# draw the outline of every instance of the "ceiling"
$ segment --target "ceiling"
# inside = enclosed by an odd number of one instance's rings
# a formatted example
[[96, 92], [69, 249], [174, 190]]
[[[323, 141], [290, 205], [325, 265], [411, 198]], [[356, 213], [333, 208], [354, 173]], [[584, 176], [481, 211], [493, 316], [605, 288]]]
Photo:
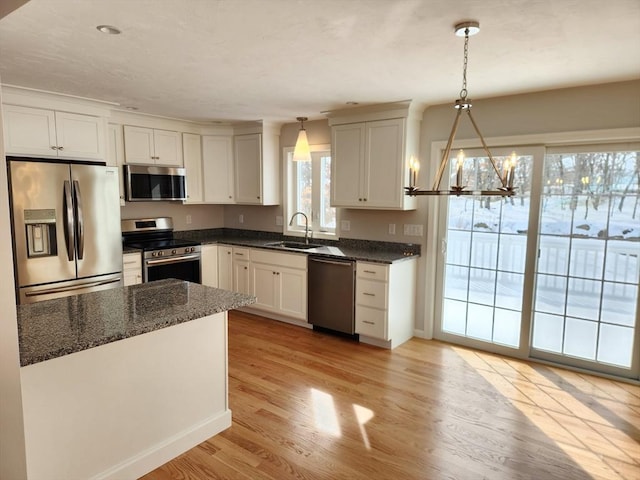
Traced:
[[[412, 99], [424, 105], [454, 102], [461, 88], [463, 40], [453, 34], [454, 23], [472, 19], [480, 22], [481, 32], [470, 38], [468, 76], [470, 99], [640, 78], [640, 0], [76, 0], [32, 0], [0, 19], [0, 77], [3, 83], [109, 101], [150, 114], [200, 121], [272, 120], [289, 124], [298, 116], [323, 119], [322, 111], [345, 107], [347, 102], [366, 104]], [[114, 25], [122, 31], [122, 35], [104, 35], [94, 28], [100, 24]]]

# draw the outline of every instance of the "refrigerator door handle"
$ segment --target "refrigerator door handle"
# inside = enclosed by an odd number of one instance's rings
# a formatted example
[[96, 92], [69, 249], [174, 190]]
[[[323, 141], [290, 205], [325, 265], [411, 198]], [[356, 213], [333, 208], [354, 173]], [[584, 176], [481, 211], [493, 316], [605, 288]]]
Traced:
[[66, 179], [64, 182], [64, 222], [65, 232], [64, 230], [67, 253], [69, 262], [74, 260], [74, 216], [70, 182]]
[[84, 225], [83, 216], [82, 201], [79, 183], [76, 179], [73, 182], [73, 188], [75, 209], [76, 227], [77, 251], [77, 256], [78, 260], [82, 260], [84, 253]]

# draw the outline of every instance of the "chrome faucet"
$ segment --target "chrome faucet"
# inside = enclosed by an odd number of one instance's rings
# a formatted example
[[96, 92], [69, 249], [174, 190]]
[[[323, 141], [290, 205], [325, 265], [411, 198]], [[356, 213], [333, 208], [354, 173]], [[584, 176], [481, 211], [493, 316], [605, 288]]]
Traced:
[[308, 239], [309, 233], [309, 229], [308, 218], [306, 214], [300, 211], [298, 211], [293, 214], [290, 220], [289, 225], [289, 226], [293, 226], [293, 223], [294, 219], [297, 215], [301, 215], [304, 217], [305, 221], [305, 244], [309, 244], [309, 237]]

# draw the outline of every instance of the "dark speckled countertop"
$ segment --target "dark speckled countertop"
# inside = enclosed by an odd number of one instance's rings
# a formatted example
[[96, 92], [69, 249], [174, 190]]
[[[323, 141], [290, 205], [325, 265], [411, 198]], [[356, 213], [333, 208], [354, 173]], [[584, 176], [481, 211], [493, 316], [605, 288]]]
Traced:
[[174, 232], [175, 237], [197, 241], [203, 244], [223, 244], [256, 248], [265, 248], [280, 251], [294, 252], [311, 255], [388, 264], [420, 256], [420, 245], [377, 241], [349, 239], [341, 239], [337, 241], [318, 239], [311, 239], [310, 243], [317, 244], [318, 247], [305, 250], [284, 248], [279, 246], [272, 246], [268, 244], [280, 241], [304, 241], [299, 237], [291, 237], [276, 233], [225, 228], [219, 229], [184, 231]]
[[20, 363], [25, 366], [160, 329], [217, 313], [249, 305], [255, 301], [255, 297], [174, 279], [170, 279], [84, 294], [18, 306], [18, 320]]

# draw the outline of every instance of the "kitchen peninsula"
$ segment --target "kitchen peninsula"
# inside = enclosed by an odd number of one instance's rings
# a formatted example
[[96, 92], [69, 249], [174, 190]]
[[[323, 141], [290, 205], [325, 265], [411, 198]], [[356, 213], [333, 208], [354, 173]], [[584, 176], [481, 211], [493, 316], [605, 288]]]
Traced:
[[227, 396], [227, 311], [251, 304], [254, 297], [171, 279], [18, 306], [18, 319], [28, 479], [70, 478], [136, 478], [230, 426], [231, 418]]

